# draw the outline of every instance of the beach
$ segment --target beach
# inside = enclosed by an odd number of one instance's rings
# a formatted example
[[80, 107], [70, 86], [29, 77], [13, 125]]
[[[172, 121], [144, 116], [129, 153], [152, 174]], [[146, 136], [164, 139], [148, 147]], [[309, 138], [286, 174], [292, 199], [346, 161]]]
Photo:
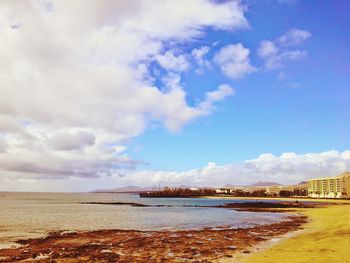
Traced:
[[[241, 262], [248, 263], [253, 263], [258, 262], [265, 263], [282, 262], [298, 263], [302, 262], [306, 263], [317, 262], [350, 262], [350, 201], [337, 200], [335, 204], [321, 208], [302, 210], [299, 212], [308, 217], [309, 221], [304, 227], [304, 230], [289, 238], [281, 241], [267, 249], [255, 253], [242, 259]], [[321, 200], [324, 202], [333, 202], [330, 200]]]
[[[260, 262], [265, 263], [283, 262], [292, 263], [333, 262], [350, 262], [349, 254], [350, 244], [350, 200], [334, 199], [286, 198], [266, 198], [263, 200], [284, 201], [289, 201], [310, 202], [324, 204], [326, 206], [310, 209], [295, 209], [298, 214], [306, 216], [308, 221], [301, 230], [288, 233], [258, 244], [250, 249], [252, 253], [247, 254], [239, 253], [233, 255], [233, 259], [220, 259], [215, 262], [227, 263], [231, 262], [250, 263]], [[240, 200], [243, 198], [229, 197], [227, 199]]]
[[[233, 214], [233, 218], [241, 216], [250, 222], [259, 220], [269, 215], [266, 221], [256, 224], [249, 223], [232, 225], [219, 224], [212, 226], [194, 228], [193, 225], [180, 225], [176, 228], [161, 228], [147, 229], [148, 224], [138, 229], [122, 229], [115, 227], [103, 227], [103, 222], [94, 225], [87, 220], [89, 228], [82, 226], [78, 229], [75, 224], [65, 225], [65, 230], [58, 227], [46, 233], [37, 233], [33, 230], [26, 232], [36, 234], [28, 237], [19, 231], [16, 236], [16, 246], [0, 248], [0, 262], [161, 262], [280, 262], [282, 257], [284, 262], [323, 262], [323, 258], [328, 258], [334, 262], [346, 262], [348, 253], [350, 229], [348, 225], [350, 218], [350, 202], [342, 200], [312, 200], [278, 199], [220, 198], [216, 197], [195, 199], [163, 200], [157, 199], [151, 200], [147, 199], [146, 203], [126, 202], [110, 202], [111, 195], [89, 195], [80, 197], [76, 200], [91, 201], [74, 204], [73, 211], [79, 208], [97, 212], [103, 210], [102, 216], [106, 216], [108, 211], [140, 211], [135, 215], [139, 216], [149, 210], [153, 212], [157, 210], [163, 213], [173, 215], [175, 211], [187, 214], [210, 216], [212, 211], [218, 220], [221, 215]], [[134, 197], [122, 196], [120, 200], [141, 200]], [[59, 202], [54, 197], [52, 201], [44, 206], [46, 212], [47, 206]], [[65, 201], [64, 205], [73, 204], [71, 199], [78, 197], [69, 195], [69, 202]], [[116, 214], [111, 214], [110, 220], [114, 219]], [[157, 221], [153, 218], [153, 225], [157, 226]], [[92, 220], [101, 219], [95, 215]], [[67, 200], [61, 195], [57, 195], [62, 199]], [[92, 198], [99, 202], [91, 202]], [[86, 217], [86, 213], [79, 212]], [[296, 253], [301, 254], [295, 258]], [[64, 210], [64, 215], [69, 210]]]
[[[75, 194], [1, 193], [1, 240], [0, 262], [90, 262], [96, 260], [100, 262], [167, 262], [210, 262], [224, 258], [232, 258], [234, 254], [251, 253], [250, 248], [265, 241], [299, 229], [306, 223], [306, 217], [293, 212], [297, 207], [304, 206], [300, 203], [263, 203], [252, 200], [243, 200], [235, 201], [223, 199], [196, 198], [174, 199], [142, 199], [135, 195], [109, 194]], [[292, 213], [281, 213], [281, 208]]]

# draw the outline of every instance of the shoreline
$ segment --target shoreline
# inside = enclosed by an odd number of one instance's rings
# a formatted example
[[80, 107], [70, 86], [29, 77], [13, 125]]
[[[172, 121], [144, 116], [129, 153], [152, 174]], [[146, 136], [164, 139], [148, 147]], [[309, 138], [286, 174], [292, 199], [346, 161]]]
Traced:
[[245, 260], [255, 255], [271, 248], [279, 243], [301, 234], [306, 230], [302, 228], [274, 237], [263, 242], [257, 244], [250, 248], [251, 253], [248, 254], [240, 252], [232, 255], [232, 258], [223, 258], [213, 261], [216, 263], [224, 263], [241, 262], [241, 263]]
[[[55, 262], [89, 262], [94, 259], [103, 262], [145, 262], [176, 262], [182, 261], [195, 262], [211, 262], [226, 258], [231, 260], [240, 253], [248, 254], [254, 251], [254, 247], [258, 244], [264, 244], [266, 241], [300, 229], [307, 223], [307, 217], [300, 214], [290, 214], [280, 222], [243, 228], [237, 228], [217, 227], [198, 230], [156, 231], [116, 230], [104, 230], [75, 232], [59, 231], [50, 233], [47, 237], [17, 241], [23, 246], [17, 248], [0, 250], [0, 262], [7, 262], [46, 262], [51, 259]], [[260, 208], [260, 212], [270, 212], [270, 208]], [[289, 208], [281, 208], [280, 212], [291, 212]]]
[[251, 254], [250, 256], [242, 258], [239, 262], [246, 263], [252, 263], [256, 262], [263, 263], [278, 263], [282, 257], [284, 262], [291, 263], [295, 263], [303, 262], [307, 263], [316, 262], [335, 262], [337, 263], [350, 262], [349, 254], [350, 242], [350, 202], [342, 202], [321, 208], [311, 209], [307, 209], [299, 212], [309, 218], [309, 222], [304, 225], [305, 230], [297, 233], [296, 235], [281, 241], [266, 249]]
[[[258, 202], [247, 202], [242, 208], [242, 202], [234, 203], [235, 197], [228, 197], [224, 199], [233, 199], [231, 204], [221, 208], [255, 212], [283, 212], [287, 214], [286, 221], [244, 228], [229, 229], [225, 227], [212, 227], [199, 230], [164, 230], [154, 231], [120, 230], [116, 229], [89, 231], [59, 231], [50, 233], [47, 237], [28, 239], [19, 241], [21, 247], [0, 250], [0, 262], [46, 262], [50, 261], [59, 263], [78, 262], [90, 262], [94, 260], [101, 262], [161, 262], [215, 262], [230, 263], [234, 262], [249, 263], [259, 262], [264, 263], [280, 262], [283, 257], [283, 262], [298, 263], [302, 257], [304, 262], [322, 262], [326, 258], [333, 262], [349, 262], [348, 250], [350, 242], [350, 200], [333, 200], [325, 199], [308, 200], [296, 200], [292, 198], [271, 198], [275, 202], [271, 202], [265, 207], [259, 207], [260, 201], [267, 201], [266, 199], [244, 198], [246, 200], [254, 200]], [[135, 203], [104, 203], [110, 205], [139, 205]], [[256, 207], [252, 209], [251, 204], [256, 204]], [[281, 208], [275, 208], [277, 204]]]
[[[297, 213], [308, 217], [308, 222], [304, 225], [302, 230], [297, 230], [277, 237], [277, 242], [271, 242], [272, 239], [256, 245], [252, 248], [252, 253], [248, 254], [238, 253], [240, 254], [233, 254], [233, 259], [219, 259], [214, 262], [227, 263], [237, 262], [244, 263], [279, 263], [283, 258], [283, 262], [292, 263], [300, 263], [301, 261], [305, 263], [322, 262], [333, 262], [337, 263], [350, 262], [349, 254], [350, 242], [350, 199], [313, 199], [279, 198], [267, 198], [278, 202], [285, 201], [291, 201], [306, 202], [323, 204], [326, 206], [312, 209], [298, 209]], [[257, 200], [261, 201], [267, 199], [231, 197], [224, 197], [225, 199], [240, 200], [244, 199], [249, 200]], [[209, 198], [219, 198], [217, 197], [206, 197]]]
[[256, 244], [300, 228], [306, 221], [306, 217], [300, 216], [290, 216], [287, 220], [277, 223], [247, 228], [228, 229], [222, 228], [195, 230], [167, 231], [146, 231], [124, 230], [101, 230], [89, 232], [79, 232], [65, 233], [61, 231], [49, 234], [46, 238], [33, 239], [18, 241], [23, 247], [12, 249], [0, 250], [0, 262], [7, 262], [32, 262], [40, 262], [40, 260], [55, 260], [55, 262], [71, 262], [75, 260], [81, 262], [89, 262], [94, 259], [103, 262], [145, 262], [158, 262], [162, 260], [166, 262], [193, 261], [209, 262], [223, 258], [231, 258], [233, 251], [237, 252], [250, 253], [250, 249]]

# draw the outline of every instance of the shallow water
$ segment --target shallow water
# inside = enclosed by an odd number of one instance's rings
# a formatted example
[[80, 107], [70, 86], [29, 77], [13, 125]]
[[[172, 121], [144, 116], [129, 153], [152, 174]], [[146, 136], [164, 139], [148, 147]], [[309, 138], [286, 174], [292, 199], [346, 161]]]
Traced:
[[[269, 213], [239, 212], [229, 209], [197, 207], [182, 207], [185, 205], [210, 206], [233, 202], [232, 200], [222, 199], [190, 198], [141, 198], [135, 194], [95, 193], [0, 193], [0, 244], [6, 245], [10, 241], [26, 238], [42, 236], [51, 231], [62, 230], [83, 230], [116, 229], [159, 230], [198, 229], [208, 227], [224, 226], [231, 227], [247, 227], [259, 224], [264, 224], [279, 221], [286, 216], [278, 213]], [[170, 205], [170, 207], [138, 207], [94, 204], [80, 204], [83, 202], [132, 202], [150, 205]]]

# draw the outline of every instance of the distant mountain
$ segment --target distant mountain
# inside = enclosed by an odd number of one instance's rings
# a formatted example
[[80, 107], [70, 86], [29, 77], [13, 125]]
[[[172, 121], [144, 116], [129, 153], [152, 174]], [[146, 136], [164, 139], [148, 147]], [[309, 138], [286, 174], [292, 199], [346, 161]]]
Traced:
[[[119, 187], [121, 188], [107, 189], [100, 189], [92, 191], [94, 193], [135, 193], [153, 191], [164, 190], [164, 187], [155, 186], [147, 187], [141, 187], [133, 185], [128, 185], [130, 186]], [[254, 187], [279, 186], [281, 186], [282, 185], [276, 182], [263, 181], [259, 181], [255, 183], [247, 186]], [[182, 185], [178, 186], [172, 186], [175, 188], [184, 188], [182, 189], [188, 188], [186, 189], [193, 187], [191, 186], [185, 185]], [[229, 188], [232, 187], [237, 187], [237, 185], [228, 184], [223, 187]], [[213, 187], [198, 187], [201, 188], [213, 189]], [[306, 182], [302, 182], [299, 184], [301, 184]]]
[[307, 181], [303, 181], [297, 184], [298, 185], [302, 185], [307, 184]]
[[276, 182], [263, 181], [259, 181], [255, 183], [248, 186], [282, 186], [282, 185]]
[[[154, 186], [146, 187], [140, 187], [132, 185], [127, 186], [118, 188], [110, 189], [100, 189], [92, 191], [94, 193], [133, 193], [144, 192], [153, 191], [164, 190], [165, 187]], [[171, 186], [171, 188], [177, 188], [188, 189], [193, 187], [193, 186], [183, 185], [179, 185], [181, 186]], [[214, 187], [201, 187], [199, 188], [211, 189]], [[194, 187], [194, 188], [198, 188], [196, 187]]]
[[[140, 187], [132, 185], [127, 186], [118, 188], [110, 189], [100, 189], [92, 191], [92, 192], [97, 193], [132, 193], [130, 192], [136, 193], [141, 192], [154, 191], [159, 189], [160, 188], [156, 186], [150, 187]], [[160, 190], [164, 189], [161, 186]]]

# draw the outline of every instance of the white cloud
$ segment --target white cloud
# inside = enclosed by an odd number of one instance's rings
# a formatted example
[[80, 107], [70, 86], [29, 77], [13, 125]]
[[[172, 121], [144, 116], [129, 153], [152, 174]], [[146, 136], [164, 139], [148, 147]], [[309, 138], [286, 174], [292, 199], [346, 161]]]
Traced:
[[223, 84], [219, 86], [217, 90], [209, 92], [206, 93], [205, 100], [201, 102], [200, 107], [203, 110], [208, 112], [209, 114], [213, 108], [214, 103], [225, 99], [226, 97], [231, 96], [235, 94], [235, 90], [229, 85], [227, 84]]
[[311, 33], [305, 30], [301, 30], [295, 28], [290, 30], [278, 38], [279, 43], [283, 44], [284, 45], [297, 45], [303, 42], [308, 39], [311, 35]]
[[[114, 188], [127, 185], [150, 186], [161, 184], [163, 186], [177, 186], [181, 185], [200, 186], [222, 186], [227, 184], [244, 185], [255, 183], [257, 181], [271, 181], [286, 184], [295, 184], [312, 178], [334, 176], [342, 173], [347, 170], [350, 170], [350, 150], [346, 150], [342, 152], [332, 150], [327, 152], [299, 154], [292, 152], [283, 153], [279, 156], [271, 154], [263, 154], [254, 159], [242, 162], [223, 165], [219, 165], [213, 162], [209, 162], [205, 167], [182, 171], [123, 170], [110, 176], [102, 171], [98, 175], [100, 179], [97, 180], [85, 174], [91, 174], [90, 169], [94, 169], [90, 162], [81, 162], [76, 168], [76, 173], [80, 173], [86, 176], [84, 176], [52, 181], [50, 177], [43, 176], [44, 172], [40, 166], [31, 164], [29, 159], [25, 166], [22, 161], [22, 169], [26, 171], [29, 176], [24, 176], [17, 168], [6, 177], [0, 177], [0, 190], [62, 191], [90, 191], [96, 189]], [[51, 173], [57, 170], [61, 172], [65, 172], [55, 163], [48, 158], [41, 161], [50, 161], [50, 170], [45, 172]], [[4, 163], [0, 158], [0, 166]], [[122, 172], [123, 176], [119, 176]]]
[[[196, 107], [191, 108], [190, 106], [186, 108], [184, 104], [186, 93], [182, 88], [180, 83], [180, 79], [179, 75], [175, 74], [169, 74], [164, 80], [168, 88], [171, 95], [166, 99], [159, 99], [157, 107], [151, 112], [151, 116], [154, 116], [156, 119], [163, 120], [164, 124], [168, 129], [172, 131], [176, 131], [180, 130], [182, 123], [186, 123], [191, 121], [195, 118], [199, 116], [204, 116], [210, 114], [214, 108], [214, 103], [224, 99], [229, 96], [234, 95], [234, 91], [230, 86], [226, 85], [220, 85], [217, 90], [210, 92], [206, 93], [205, 99], [199, 103]], [[213, 99], [211, 93], [218, 94], [216, 98], [217, 99]], [[182, 109], [185, 107], [186, 110]]]
[[87, 132], [81, 131], [76, 133], [72, 133], [64, 131], [57, 134], [56, 134], [51, 138], [48, 141], [49, 146], [51, 144], [54, 149], [59, 151], [74, 150], [81, 149], [87, 146], [92, 146], [95, 142], [95, 136]]
[[275, 43], [271, 41], [265, 41], [267, 40], [260, 42], [260, 46], [258, 51], [258, 55], [262, 57], [267, 57], [271, 56], [276, 55], [279, 51]]
[[189, 63], [185, 57], [186, 56], [182, 55], [175, 56], [173, 52], [171, 51], [167, 51], [165, 54], [161, 55], [157, 55], [156, 59], [157, 59], [158, 62], [164, 69], [177, 72], [185, 71], [189, 69]]
[[0, 94], [0, 118], [1, 140], [0, 161], [1, 177], [22, 178], [67, 177], [71, 176], [94, 177], [116, 173], [120, 167], [133, 168], [139, 163], [121, 153], [130, 139], [141, 134], [154, 122], [162, 124], [170, 130], [178, 130], [193, 119], [210, 114], [214, 101], [209, 103], [210, 108], [203, 109], [200, 102], [195, 107], [187, 104], [185, 86], [180, 84], [181, 76], [166, 89], [155, 85], [157, 76], [152, 75], [150, 65], [160, 58], [166, 71], [182, 71], [188, 67], [182, 55], [176, 56], [168, 50], [168, 43], [181, 52], [181, 45], [204, 35], [207, 27], [225, 30], [233, 30], [247, 27], [248, 23], [244, 16], [244, 9], [237, 0], [219, 4], [208, 0], [149, 1], [145, 0], [127, 1], [114, 1], [110, 0], [92, 1], [79, 0], [35, 1], [6, 0], [0, 2]]
[[209, 60], [205, 59], [205, 57], [208, 53], [210, 51], [210, 47], [206, 46], [201, 46], [203, 47], [196, 48], [192, 50], [191, 54], [197, 64], [198, 64], [199, 68], [195, 71], [198, 73], [203, 73], [203, 70], [206, 68], [210, 68], [211, 65], [210, 64]]
[[7, 144], [4, 140], [0, 138], [0, 153], [5, 153], [7, 150], [8, 145]]
[[328, 152], [315, 153], [297, 154], [293, 152], [282, 153], [279, 157], [272, 154], [263, 154], [254, 159], [239, 163], [223, 165], [218, 165], [212, 162], [208, 163], [206, 167], [181, 172], [169, 171], [136, 171], [118, 181], [118, 184], [129, 184], [156, 185], [160, 184], [165, 185], [179, 185], [183, 184], [197, 186], [222, 186], [228, 184], [241, 185], [250, 184], [259, 181], [272, 181], [284, 184], [295, 184], [312, 178], [337, 175], [347, 170], [350, 170], [350, 150], [340, 152], [333, 150]]
[[206, 93], [206, 100], [212, 102], [212, 103], [218, 101], [222, 100], [226, 97], [234, 94], [234, 91], [232, 87], [231, 87], [227, 84], [222, 84], [224, 85], [220, 85], [217, 90]]
[[204, 58], [205, 55], [209, 52], [210, 48], [207, 46], [201, 46], [203, 47], [193, 49], [192, 52], [191, 51], [193, 57], [194, 57], [198, 64], [202, 65], [204, 62], [203, 58]]
[[126, 19], [124, 24], [134, 30], [144, 32], [151, 37], [184, 40], [195, 38], [203, 34], [202, 29], [207, 26], [212, 26], [216, 29], [231, 30], [248, 27], [248, 23], [244, 16], [244, 10], [239, 1], [233, 1], [216, 4], [214, 2], [205, 0], [192, 0], [194, 1], [178, 0], [176, 1], [168, 0], [166, 1], [141, 1], [141, 12], [136, 16], [131, 19]]
[[250, 64], [249, 53], [250, 53], [249, 49], [244, 47], [241, 43], [237, 44], [228, 45], [220, 49], [218, 53], [214, 57], [214, 62], [220, 66], [222, 72], [227, 76], [233, 79], [241, 78], [247, 74], [251, 73], [256, 71], [256, 68]]
[[273, 41], [265, 40], [261, 42], [257, 53], [264, 61], [265, 65], [265, 69], [274, 69], [284, 67], [288, 61], [293, 61], [298, 60], [305, 57], [307, 53], [305, 50], [291, 49], [289, 47], [301, 44], [311, 36], [310, 32], [304, 30], [296, 29], [292, 29], [287, 32], [279, 37], [278, 39]]
[[307, 51], [295, 50], [293, 51], [286, 51], [282, 52], [277, 55], [273, 55], [266, 57], [265, 65], [266, 69], [274, 69], [283, 67], [287, 61], [293, 61], [298, 60], [305, 57], [307, 53], [305, 52]]

